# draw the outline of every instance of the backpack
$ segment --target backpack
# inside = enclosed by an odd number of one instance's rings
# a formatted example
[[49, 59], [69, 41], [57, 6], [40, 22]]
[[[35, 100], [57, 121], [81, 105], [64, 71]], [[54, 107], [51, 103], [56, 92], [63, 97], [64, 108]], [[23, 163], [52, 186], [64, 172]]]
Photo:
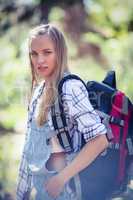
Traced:
[[[133, 156], [133, 106], [131, 102], [127, 96], [121, 91], [117, 90], [116, 85], [116, 79], [114, 71], [110, 71], [105, 78], [101, 83], [94, 81], [88, 81], [87, 84], [79, 77], [73, 74], [69, 74], [64, 77], [60, 82], [58, 86], [59, 99], [58, 102], [58, 108], [54, 105], [52, 109], [52, 119], [54, 128], [58, 133], [57, 135], [60, 143], [67, 153], [73, 152], [73, 146], [71, 137], [68, 130], [67, 125], [63, 103], [63, 99], [61, 97], [62, 91], [62, 87], [65, 81], [72, 79], [80, 80], [86, 88], [88, 92], [88, 97], [92, 105], [96, 111], [107, 128], [107, 137], [109, 141], [109, 146], [105, 155], [98, 156], [98, 157], [85, 171], [81, 172], [81, 177], [83, 176], [87, 177], [86, 172], [87, 170], [88, 177], [88, 181], [83, 183], [88, 185], [87, 187], [93, 194], [98, 192], [99, 190], [108, 195], [115, 191], [120, 191], [124, 190], [127, 183], [127, 174], [128, 168], [132, 160]], [[56, 110], [60, 110], [60, 115], [56, 116]], [[82, 147], [84, 146], [85, 142], [82, 137]], [[93, 174], [95, 174], [95, 182], [94, 178]], [[91, 183], [89, 187], [89, 179]], [[93, 181], [96, 184], [92, 184]]]

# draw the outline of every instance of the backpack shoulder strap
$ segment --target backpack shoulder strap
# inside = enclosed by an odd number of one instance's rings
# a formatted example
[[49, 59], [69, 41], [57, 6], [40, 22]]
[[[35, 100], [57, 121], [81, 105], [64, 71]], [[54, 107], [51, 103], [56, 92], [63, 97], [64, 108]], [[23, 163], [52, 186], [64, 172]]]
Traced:
[[83, 83], [87, 90], [87, 87], [84, 81], [78, 76], [74, 74], [69, 74], [64, 77], [62, 79], [59, 83], [58, 88], [58, 92], [60, 96], [62, 93], [63, 84], [68, 80], [75, 79], [75, 80], [79, 80]]
[[[71, 137], [69, 133], [67, 124], [66, 119], [65, 113], [63, 105], [62, 93], [63, 84], [68, 80], [77, 79], [75, 80], [80, 80], [85, 86], [86, 88], [86, 85], [82, 79], [76, 75], [72, 74], [67, 74], [69, 75], [64, 76], [60, 82], [59, 81], [58, 88], [58, 102], [57, 102], [52, 106], [51, 110], [52, 114], [52, 118], [53, 124], [55, 131], [57, 131], [57, 135], [59, 142], [65, 150], [65, 152], [70, 153], [74, 151]], [[56, 115], [56, 112], [59, 113], [57, 117]]]

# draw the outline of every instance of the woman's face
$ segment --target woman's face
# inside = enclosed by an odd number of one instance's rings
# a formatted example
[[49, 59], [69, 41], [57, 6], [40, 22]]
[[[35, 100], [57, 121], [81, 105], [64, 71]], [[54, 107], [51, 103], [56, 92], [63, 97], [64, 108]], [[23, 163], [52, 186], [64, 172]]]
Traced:
[[52, 40], [46, 35], [40, 35], [33, 39], [32, 40], [30, 48], [30, 55], [32, 64], [37, 75], [38, 75], [46, 80], [50, 77], [56, 68], [56, 64], [57, 62], [56, 57], [56, 53], [54, 45]]

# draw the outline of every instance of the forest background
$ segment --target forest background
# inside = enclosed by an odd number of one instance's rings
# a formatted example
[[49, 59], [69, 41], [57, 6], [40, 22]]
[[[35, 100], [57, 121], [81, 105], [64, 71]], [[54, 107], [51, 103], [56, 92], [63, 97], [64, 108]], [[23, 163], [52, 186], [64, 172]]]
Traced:
[[81, 76], [85, 81], [92, 80], [102, 81], [108, 70], [116, 70], [117, 88], [125, 92], [133, 102], [133, 88], [132, 84], [133, 74], [133, 0], [113, 0], [109, 1], [105, 0], [25, 0], [0, 0], [0, 44], [1, 48], [0, 53], [0, 198], [7, 200], [12, 193], [12, 198], [14, 198], [17, 179], [18, 168], [26, 129], [27, 109], [28, 96], [30, 89], [30, 83], [31, 79], [28, 58], [28, 51], [27, 38], [30, 29], [36, 25], [43, 23], [51, 22], [59, 27], [63, 31], [66, 38], [69, 54], [69, 62], [70, 70], [74, 73]]

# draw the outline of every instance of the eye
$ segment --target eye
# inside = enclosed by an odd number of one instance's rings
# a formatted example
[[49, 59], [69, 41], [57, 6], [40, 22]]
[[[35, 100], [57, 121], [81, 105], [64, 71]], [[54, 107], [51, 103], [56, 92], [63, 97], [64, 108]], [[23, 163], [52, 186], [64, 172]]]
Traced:
[[43, 51], [44, 56], [45, 55], [48, 55], [52, 53], [52, 51], [48, 50], [47, 51]]
[[46, 54], [48, 54], [52, 53], [52, 51], [47, 51]]
[[35, 51], [31, 51], [33, 52], [30, 52], [30, 55], [33, 57], [37, 56], [37, 53]]

